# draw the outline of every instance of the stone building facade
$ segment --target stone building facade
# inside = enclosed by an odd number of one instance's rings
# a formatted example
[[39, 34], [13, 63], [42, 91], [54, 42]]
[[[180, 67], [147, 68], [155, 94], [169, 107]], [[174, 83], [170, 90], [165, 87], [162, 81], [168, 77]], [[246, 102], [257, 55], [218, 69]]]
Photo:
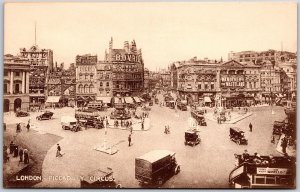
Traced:
[[8, 54], [4, 56], [4, 67], [3, 88], [3, 93], [4, 101], [3, 106], [4, 112], [15, 111], [18, 109], [27, 110], [29, 109], [29, 83], [30, 65], [29, 60], [21, 57], [18, 57]]
[[144, 80], [144, 64], [142, 56], [142, 52], [141, 49], [137, 49], [136, 43], [134, 40], [130, 43], [127, 41], [124, 42], [124, 47], [121, 49], [117, 49], [113, 48], [113, 39], [111, 39], [109, 43], [109, 50], [107, 53], [105, 50], [105, 57], [104, 61], [110, 64], [112, 68], [112, 92], [113, 96], [119, 95], [122, 96], [132, 96], [140, 94], [143, 90]]
[[53, 69], [53, 51], [50, 49], [42, 49], [37, 46], [38, 45], [33, 45], [30, 49], [22, 48], [20, 50], [20, 56], [26, 59], [27, 59], [30, 64], [29, 85], [29, 91], [30, 103], [33, 105], [40, 105], [44, 103], [46, 101], [48, 93], [47, 92], [47, 86], [48, 78], [50, 73]]
[[87, 54], [85, 55], [77, 55], [76, 58], [76, 100], [77, 106], [82, 106], [89, 102], [90, 101], [94, 101], [96, 98], [96, 91], [95, 91], [97, 80], [97, 72], [96, 68], [97, 62], [97, 56]]

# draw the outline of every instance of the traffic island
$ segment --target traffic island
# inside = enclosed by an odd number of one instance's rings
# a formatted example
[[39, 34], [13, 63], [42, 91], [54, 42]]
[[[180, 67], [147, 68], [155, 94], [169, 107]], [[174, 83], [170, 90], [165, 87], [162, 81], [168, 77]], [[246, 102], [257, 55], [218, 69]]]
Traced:
[[94, 147], [94, 150], [105, 153], [111, 155], [113, 155], [117, 153], [118, 152], [118, 148], [117, 150], [114, 146], [105, 146], [104, 144], [98, 147]]

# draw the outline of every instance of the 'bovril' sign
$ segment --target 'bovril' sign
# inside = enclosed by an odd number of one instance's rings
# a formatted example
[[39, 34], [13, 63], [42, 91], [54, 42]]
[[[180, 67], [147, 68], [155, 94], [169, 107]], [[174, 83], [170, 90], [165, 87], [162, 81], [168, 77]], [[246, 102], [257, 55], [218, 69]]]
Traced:
[[126, 62], [126, 61], [130, 62], [134, 62], [139, 63], [141, 62], [141, 57], [140, 55], [130, 54], [126, 54], [122, 55], [120, 54], [116, 54], [115, 57], [115, 61], [119, 61]]

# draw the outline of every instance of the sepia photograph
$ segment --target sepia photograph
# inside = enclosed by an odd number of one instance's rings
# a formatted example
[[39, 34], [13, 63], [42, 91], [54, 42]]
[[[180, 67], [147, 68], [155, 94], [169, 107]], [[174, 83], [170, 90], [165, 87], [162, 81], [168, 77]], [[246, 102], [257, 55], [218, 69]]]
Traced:
[[236, 188], [267, 189], [296, 189], [296, 126], [297, 70], [297, 2], [248, 1], [204, 2], [16, 2], [6, 1], [3, 5], [3, 167], [3, 187], [7, 189], [15, 188], [44, 189], [105, 189], [109, 188], [140, 189], [232, 189]]

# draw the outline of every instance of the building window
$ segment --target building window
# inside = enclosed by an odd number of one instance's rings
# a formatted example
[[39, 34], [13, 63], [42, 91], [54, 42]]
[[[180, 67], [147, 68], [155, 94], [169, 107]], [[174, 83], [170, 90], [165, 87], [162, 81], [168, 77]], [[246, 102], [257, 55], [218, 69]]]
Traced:
[[214, 88], [214, 84], [211, 84], [211, 90], [215, 89]]
[[79, 85], [78, 87], [78, 91], [79, 93], [83, 93], [83, 85]]
[[94, 86], [92, 85], [90, 85], [89, 89], [89, 93], [93, 93], [94, 91], [93, 92]]
[[19, 84], [15, 84], [15, 93], [19, 93], [20, 89], [19, 91]]
[[15, 72], [15, 74], [18, 78], [20, 76], [20, 72]]
[[100, 82], [100, 87], [104, 86], [103, 85], [103, 82]]
[[106, 86], [109, 87], [109, 82], [106, 82]]
[[201, 84], [198, 84], [198, 89], [201, 89]]
[[205, 90], [209, 89], [208, 88], [208, 85], [206, 83], [205, 85]]
[[8, 71], [6, 70], [4, 70], [4, 76], [8, 76]]
[[9, 92], [7, 90], [7, 84], [5, 82], [4, 87], [4, 93], [5, 93]]

